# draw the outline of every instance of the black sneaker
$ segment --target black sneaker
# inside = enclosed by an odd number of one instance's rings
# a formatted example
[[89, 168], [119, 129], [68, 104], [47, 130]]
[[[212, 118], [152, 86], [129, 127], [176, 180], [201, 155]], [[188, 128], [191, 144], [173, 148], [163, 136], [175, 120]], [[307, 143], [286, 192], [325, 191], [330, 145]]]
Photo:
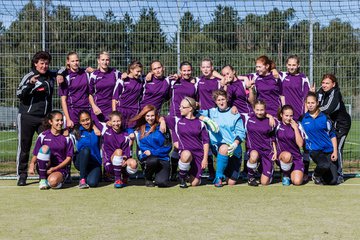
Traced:
[[312, 181], [313, 179], [314, 184], [319, 185], [323, 185], [323, 183], [321, 177], [316, 177], [313, 173], [312, 177]]
[[255, 178], [249, 178], [248, 183], [249, 186], [252, 186], [257, 187], [259, 185]]
[[17, 183], [17, 186], [26, 186], [26, 184], [27, 176], [25, 175], [20, 175]]
[[146, 187], [155, 187], [155, 185], [153, 181], [149, 180], [145, 180], [145, 183]]
[[170, 178], [170, 181], [175, 182], [178, 180], [178, 174], [177, 173], [173, 173]]
[[179, 184], [180, 188], [188, 188], [188, 186], [185, 179], [184, 178], [180, 178], [180, 186]]

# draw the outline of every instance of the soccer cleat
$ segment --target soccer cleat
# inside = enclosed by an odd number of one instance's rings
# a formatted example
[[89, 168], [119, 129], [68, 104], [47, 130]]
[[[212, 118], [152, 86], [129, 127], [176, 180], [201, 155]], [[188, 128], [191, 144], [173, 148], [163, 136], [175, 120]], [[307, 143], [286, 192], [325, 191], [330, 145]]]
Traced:
[[282, 180], [282, 185], [285, 186], [290, 186], [291, 182], [290, 178], [288, 177], [283, 177]]
[[120, 179], [118, 181], [117, 179], [114, 183], [114, 188], [122, 188], [123, 186], [122, 187], [123, 183]]
[[248, 185], [251, 186], [257, 187], [259, 185], [255, 178], [249, 178], [248, 181]]
[[217, 187], [223, 187], [222, 179], [220, 178], [216, 178], [214, 181], [214, 186]]
[[103, 176], [103, 181], [106, 182], [114, 182], [114, 177], [109, 173], [105, 172]]
[[89, 186], [86, 182], [84, 178], [83, 178], [79, 181], [79, 185], [78, 188], [81, 189], [85, 189], [89, 188]]
[[180, 186], [179, 184], [180, 188], [188, 188], [188, 186], [185, 179], [184, 178], [180, 178]]
[[323, 183], [320, 177], [316, 177], [313, 173], [312, 177], [312, 181], [313, 179], [314, 184], [319, 185], [323, 185]]
[[49, 189], [49, 185], [47, 180], [45, 179], [41, 179], [39, 183], [39, 189], [41, 190], [45, 190]]
[[146, 187], [155, 187], [155, 185], [153, 181], [151, 180], [145, 180], [145, 183]]

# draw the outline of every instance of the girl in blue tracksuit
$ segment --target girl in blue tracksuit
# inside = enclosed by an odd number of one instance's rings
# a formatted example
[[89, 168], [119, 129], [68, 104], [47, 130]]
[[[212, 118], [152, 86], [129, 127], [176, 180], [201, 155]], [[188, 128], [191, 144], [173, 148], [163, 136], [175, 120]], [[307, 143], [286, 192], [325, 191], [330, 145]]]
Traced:
[[217, 187], [222, 187], [225, 179], [227, 180], [228, 185], [234, 185], [238, 179], [241, 162], [241, 156], [242, 152], [240, 144], [245, 138], [245, 131], [241, 117], [239, 113], [235, 114], [231, 114], [231, 109], [228, 105], [227, 93], [223, 90], [215, 90], [213, 93], [213, 98], [217, 106], [216, 108], [212, 108], [208, 110], [203, 111], [203, 117], [200, 117], [203, 121], [209, 124], [208, 117], [218, 125], [218, 128], [210, 126], [210, 138], [213, 151], [217, 156], [217, 166], [214, 184]]
[[315, 184], [326, 184], [333, 185], [337, 184], [338, 176], [336, 162], [338, 157], [336, 136], [330, 119], [325, 114], [321, 112], [318, 103], [316, 93], [309, 92], [307, 96], [305, 102], [308, 112], [304, 114], [301, 120], [301, 126], [305, 132], [306, 136], [305, 137], [306, 149], [310, 152], [310, 156], [317, 165], [314, 171], [313, 180]]
[[90, 112], [86, 110], [80, 111], [78, 116], [80, 125], [77, 129], [74, 130], [74, 134], [76, 141], [76, 145], [77, 151], [73, 159], [75, 167], [80, 171], [80, 175], [79, 188], [81, 189], [98, 186], [98, 184], [101, 178], [101, 169], [102, 159], [100, 153], [100, 137], [95, 134], [93, 127], [94, 127], [93, 122], [91, 118]]
[[169, 159], [169, 153], [172, 148], [172, 143], [169, 133], [164, 133], [160, 131], [159, 117], [156, 108], [152, 105], [146, 105], [141, 111], [140, 113], [130, 120], [136, 122], [136, 129], [135, 133], [138, 146], [140, 150], [139, 153], [139, 159], [143, 166], [145, 166], [145, 183], [147, 187], [152, 187], [156, 185], [159, 187], [168, 187], [169, 185], [170, 164]]

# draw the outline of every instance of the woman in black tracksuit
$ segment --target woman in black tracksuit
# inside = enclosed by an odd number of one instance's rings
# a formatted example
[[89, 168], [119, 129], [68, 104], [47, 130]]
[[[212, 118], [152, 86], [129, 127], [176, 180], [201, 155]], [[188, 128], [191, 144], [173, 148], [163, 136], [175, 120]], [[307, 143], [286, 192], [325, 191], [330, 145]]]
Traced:
[[351, 116], [347, 113], [338, 84], [336, 77], [332, 74], [325, 74], [322, 79], [321, 88], [317, 91], [317, 95], [320, 108], [322, 112], [328, 115], [333, 122], [336, 134], [338, 149], [338, 157], [337, 164], [339, 176], [339, 183], [343, 182], [343, 174], [342, 170], [343, 160], [343, 151], [345, 140], [349, 132], [351, 125]]
[[18, 139], [17, 164], [18, 186], [25, 186], [27, 177], [29, 154], [32, 143], [32, 139], [35, 131], [39, 134], [42, 131], [41, 126], [44, 118], [52, 109], [52, 98], [54, 86], [54, 79], [57, 74], [49, 71], [49, 65], [51, 61], [51, 56], [48, 52], [40, 51], [33, 56], [31, 66], [31, 71], [23, 77], [17, 89], [16, 96], [20, 99], [19, 112], [17, 119], [18, 133]]

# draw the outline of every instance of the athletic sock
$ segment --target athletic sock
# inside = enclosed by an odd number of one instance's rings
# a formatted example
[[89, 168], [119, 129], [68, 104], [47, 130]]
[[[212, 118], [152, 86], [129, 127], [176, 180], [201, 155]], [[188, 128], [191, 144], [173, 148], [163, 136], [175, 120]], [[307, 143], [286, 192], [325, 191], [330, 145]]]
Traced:
[[179, 169], [179, 177], [183, 179], [185, 179], [187, 177], [189, 169], [190, 169], [190, 163], [184, 163], [180, 160], [178, 161]]
[[171, 160], [170, 158], [171, 164], [171, 175], [176, 174], [177, 172], [179, 158], [179, 154], [178, 151], [174, 150], [173, 151], [171, 154]]
[[257, 163], [250, 163], [250, 161], [247, 161], [247, 169], [248, 173], [247, 174], [249, 179], [252, 178], [256, 177], [255, 176], [255, 172], [257, 165]]
[[224, 172], [227, 166], [229, 157], [227, 155], [223, 155], [219, 153], [217, 156], [217, 163], [216, 174], [216, 178], [220, 178], [223, 179], [224, 177]]
[[41, 147], [37, 156], [37, 162], [39, 169], [39, 178], [42, 179], [46, 179], [47, 177], [47, 170], [48, 164], [50, 160], [50, 150], [48, 150], [45, 154], [42, 149]]
[[123, 161], [123, 157], [121, 156], [114, 156], [113, 158], [112, 165], [113, 163], [114, 173], [115, 181], [120, 180], [121, 178], [121, 170]]
[[281, 160], [280, 162], [280, 166], [282, 171], [283, 177], [290, 177], [291, 169], [291, 168], [293, 164], [292, 162], [288, 163], [283, 163]]

